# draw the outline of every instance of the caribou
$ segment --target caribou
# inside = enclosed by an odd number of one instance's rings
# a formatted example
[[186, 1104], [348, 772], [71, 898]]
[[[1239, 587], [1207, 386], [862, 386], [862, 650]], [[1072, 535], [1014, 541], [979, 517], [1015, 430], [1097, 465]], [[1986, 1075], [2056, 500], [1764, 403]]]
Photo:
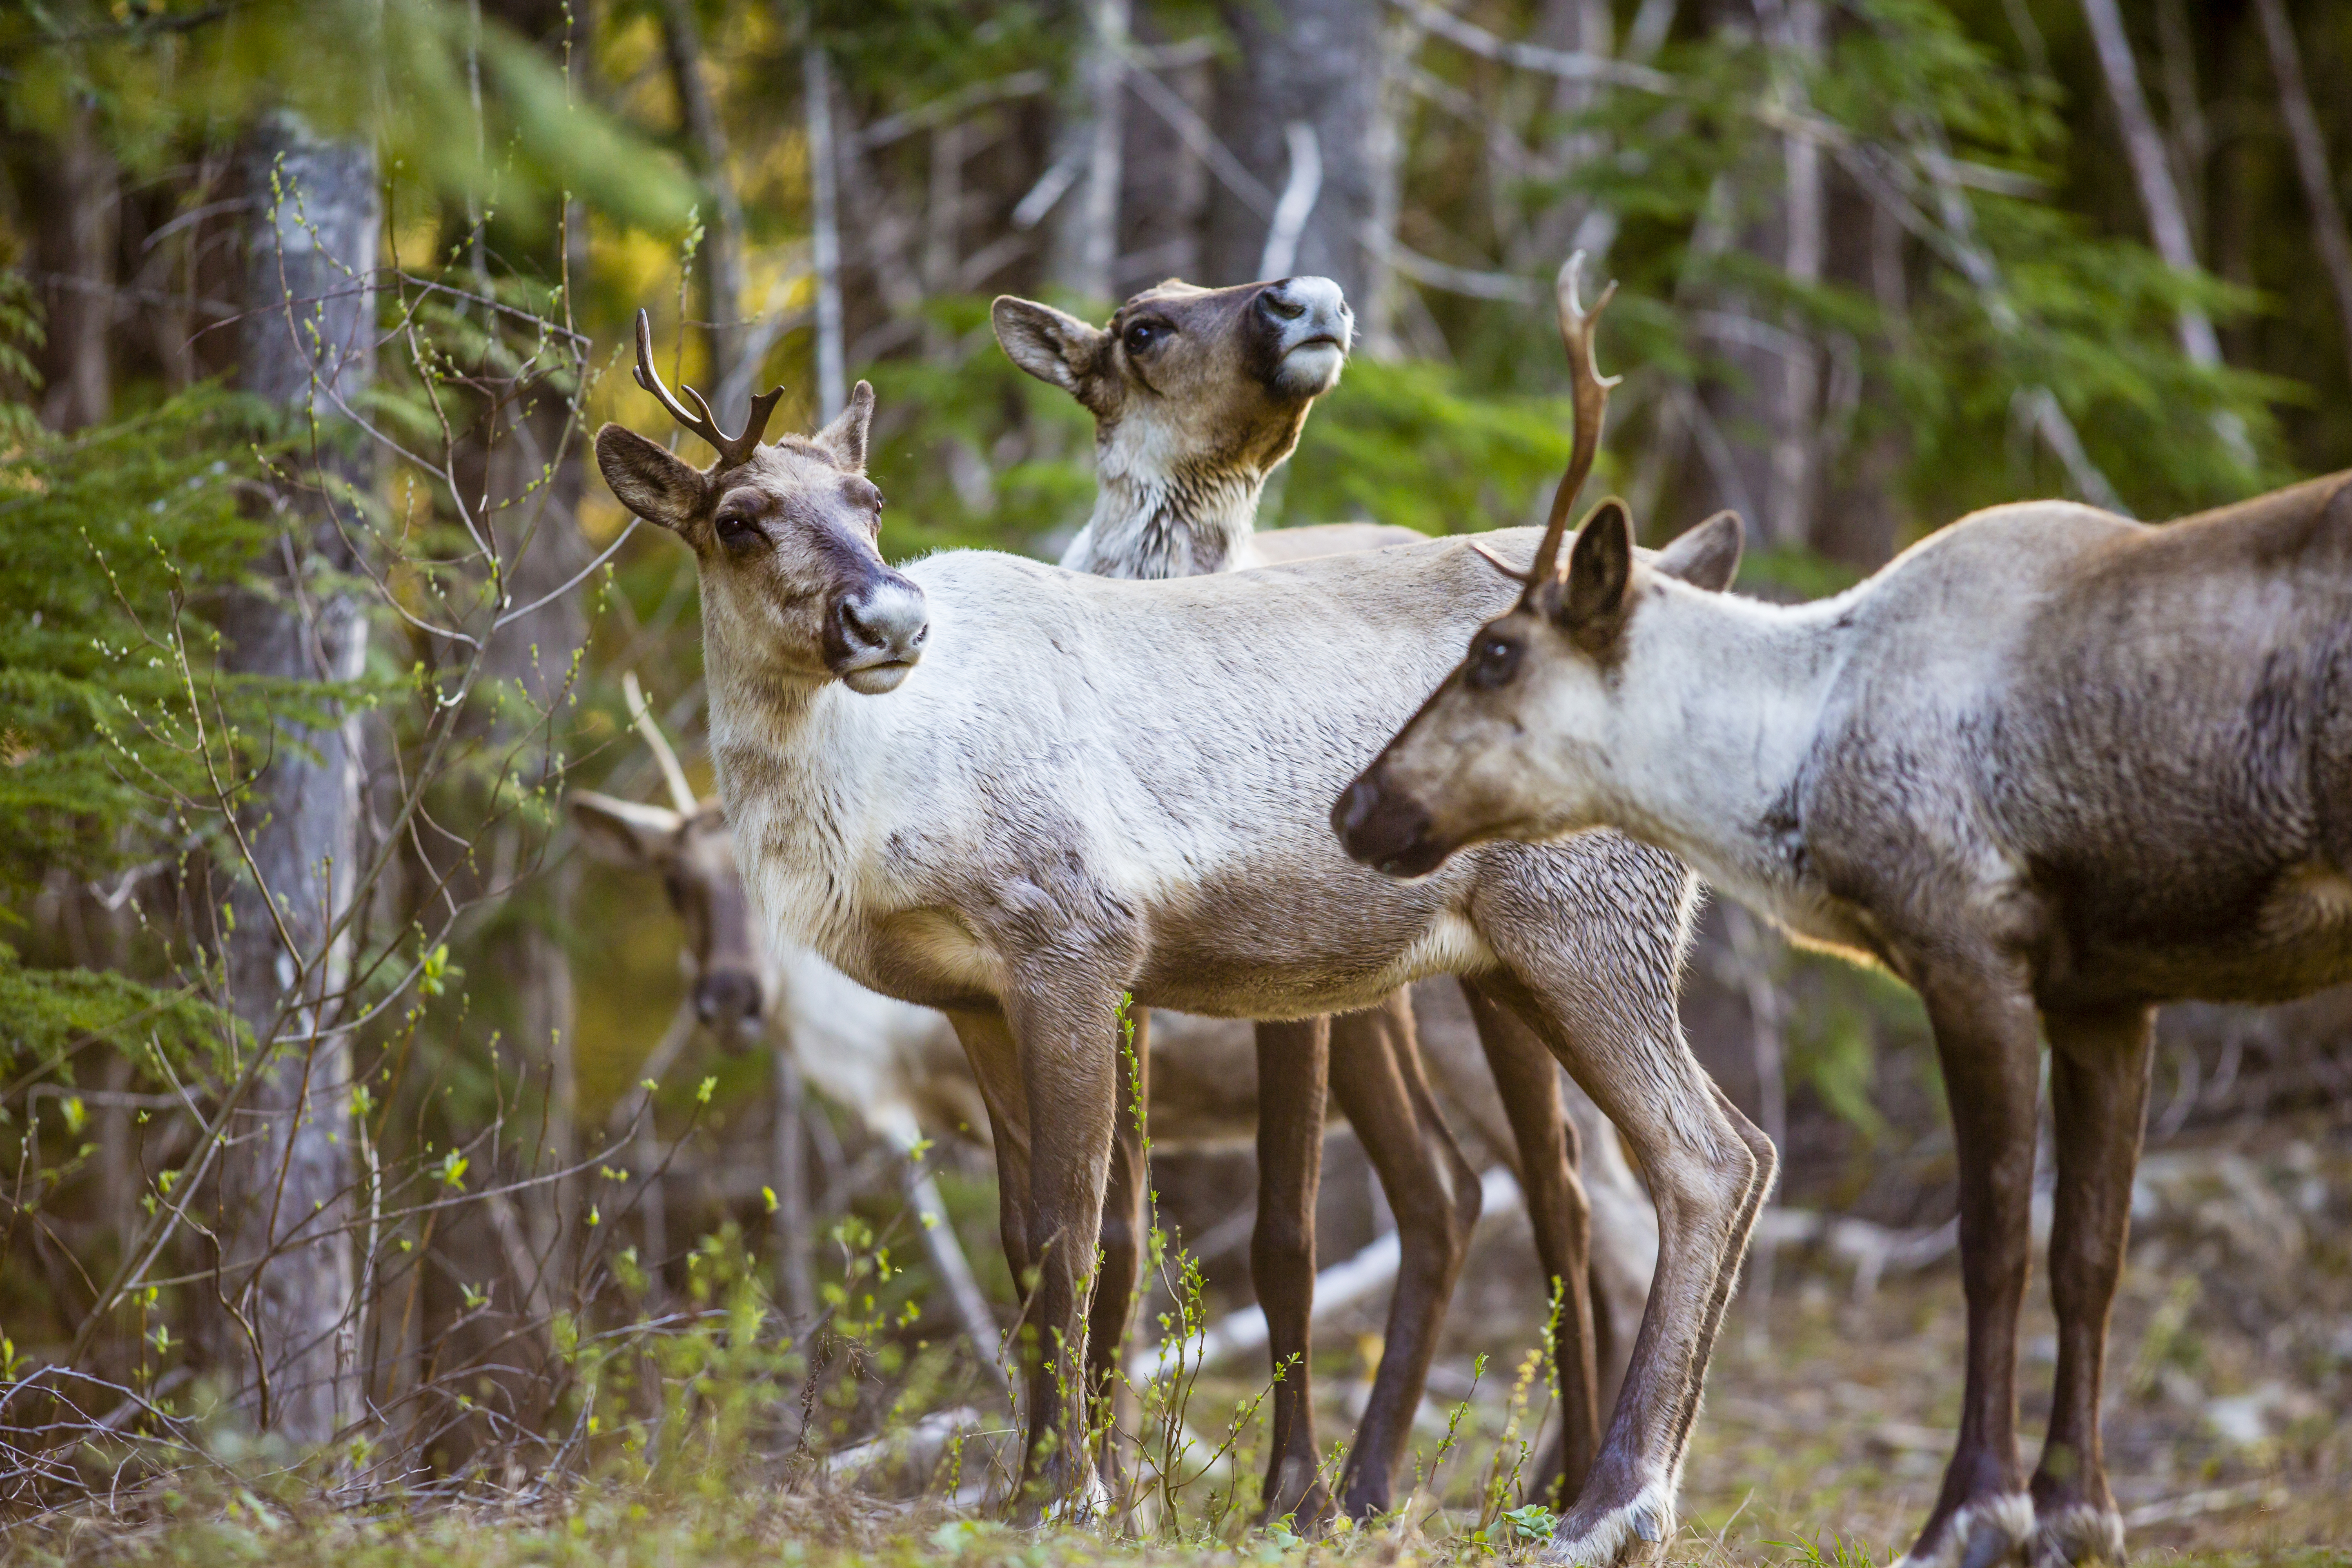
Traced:
[[[1969, 1340], [1960, 1430], [1938, 1499], [1905, 1563], [1979, 1568], [2026, 1551], [2040, 1563], [2122, 1560], [2124, 1531], [2103, 1463], [2099, 1406], [2109, 1310], [2121, 1272], [2148, 1087], [2154, 1007], [2177, 999], [2279, 1002], [2352, 977], [2352, 474], [2341, 474], [2157, 527], [2065, 500], [2000, 505], [1961, 518], [1848, 592], [1808, 605], [1779, 606], [1714, 593], [1724, 572], [1676, 572], [1631, 548], [1631, 520], [1614, 499], [1591, 510], [1559, 569], [1560, 529], [1547, 532], [1513, 605], [1470, 634], [1468, 655], [1337, 801], [1331, 822], [1350, 856], [1398, 877], [1444, 880], [1453, 863], [1607, 826], [1669, 851], [1801, 942], [1885, 966], [1926, 1002], [1954, 1121]], [[2029, 1483], [2015, 1436], [2017, 1324], [2030, 1262], [2040, 1047], [2047, 1035], [2057, 1184], [2048, 1260], [2059, 1342], [2048, 1434]], [[1665, 553], [1717, 562], [1737, 559], [1740, 527], [1725, 516], [1688, 532]]]
[[[1097, 503], [1060, 561], [1065, 568], [1126, 579], [1170, 579], [1424, 540], [1412, 530], [1361, 521], [1256, 532], [1256, 508], [1268, 477], [1294, 450], [1313, 403], [1338, 384], [1353, 338], [1352, 314], [1338, 284], [1320, 277], [1296, 277], [1210, 290], [1171, 279], [1129, 299], [1100, 329], [1041, 302], [1000, 295], [991, 310], [998, 342], [1018, 367], [1072, 395], [1095, 419]], [[1253, 1281], [1268, 1317], [1276, 1368], [1264, 1511], [1318, 1522], [1335, 1505], [1320, 1478], [1307, 1352], [1315, 1273], [1313, 1218], [1327, 1089], [1361, 1138], [1398, 1221], [1402, 1259], [1377, 1375], [1340, 1479], [1337, 1509], [1358, 1520], [1386, 1511], [1448, 1302], [1479, 1214], [1480, 1184], [1431, 1095], [1415, 1041], [1415, 1011], [1401, 994], [1339, 1018], [1263, 1023], [1257, 1031], [1259, 1221], [1251, 1251]], [[1562, 1293], [1552, 1335], [1562, 1421], [1530, 1479], [1529, 1494], [1561, 1506], [1580, 1489], [1599, 1440], [1599, 1398], [1621, 1338], [1605, 1293], [1591, 1289], [1591, 1204], [1579, 1176], [1581, 1137], [1562, 1106], [1558, 1068], [1540, 1041], [1470, 981], [1465, 995], [1514, 1131], [1515, 1158], [1544, 1274]], [[1139, 1269], [1142, 1118], [1121, 1107], [1094, 1323], [1121, 1323]], [[1622, 940], [1607, 924], [1579, 936], [1598, 947]]]
[[[760, 439], [778, 394], [763, 394], [736, 436], [662, 385], [640, 312], [636, 375], [672, 416], [717, 452], [703, 469], [617, 423], [597, 432], [598, 467], [623, 505], [693, 549], [700, 584], [712, 758], [752, 907], [774, 942], [805, 944], [868, 988], [950, 1015], [989, 1108], [1009, 1259], [1031, 1284], [1021, 1341], [1027, 1426], [1017, 1517], [1097, 1508], [1100, 1481], [1083, 1450], [1087, 1318], [1118, 1097], [1114, 1031], [1120, 998], [1212, 1016], [1292, 1020], [1372, 1006], [1409, 982], [1445, 972], [1475, 978], [1534, 1030], [1631, 1144], [1659, 1212], [1659, 1262], [1623, 1388], [1583, 1490], [1560, 1521], [1554, 1552], [1599, 1565], [1646, 1557], [1668, 1534], [1704, 1373], [1776, 1155], [1690, 1056], [1674, 1001], [1696, 893], [1672, 857], [1610, 833], [1552, 847], [1475, 849], [1436, 876], [1401, 884], [1340, 855], [1318, 808], [1443, 671], [1431, 651], [1504, 608], [1500, 578], [1468, 542], [1440, 541], [1172, 581], [1130, 582], [1078, 574], [988, 551], [947, 551], [896, 569], [878, 552], [882, 496], [864, 473], [874, 394], [860, 382], [843, 414], [813, 436]], [[1629, 940], [1595, 953], [1562, 934], [1609, 921]], [[1533, 530], [1489, 535], [1485, 546], [1507, 561], [1533, 555]]]
[[[931, 1176], [916, 1163], [918, 1150], [943, 1139], [985, 1137], [986, 1111], [950, 1024], [942, 1013], [887, 998], [854, 983], [805, 947], [772, 952], [753, 921], [719, 802], [696, 796], [682, 770], [663, 762], [671, 804], [638, 802], [584, 789], [565, 800], [591, 855], [659, 879], [683, 931], [682, 960], [691, 1016], [727, 1050], [757, 1045], [791, 1058], [805, 1079], [902, 1158], [912, 1212], [951, 1307], [984, 1363], [997, 1355], [1003, 1331], [978, 1287]], [[1249, 1146], [1261, 1131], [1255, 1039], [1246, 1022], [1164, 1012], [1149, 1036], [1150, 1125], [1154, 1153], [1219, 1152]], [[1586, 1155], [1581, 1180], [1591, 1204], [1591, 1284], [1597, 1321], [1632, 1324], [1640, 1318], [1656, 1257], [1656, 1229], [1648, 1197], [1619, 1150], [1613, 1131], [1580, 1093], [1568, 1101]], [[1411, 1037], [1447, 1126], [1464, 1129], [1482, 1156], [1518, 1176], [1515, 1118], [1489, 1071], [1467, 999], [1450, 981], [1412, 986]], [[1307, 1329], [1271, 1321], [1283, 1310], [1318, 1315], [1332, 1300], [1318, 1287], [1307, 1299], [1267, 1303], [1270, 1342], [1304, 1342]], [[1601, 1341], [1601, 1405], [1612, 1403], [1631, 1344]], [[1335, 1265], [1356, 1289], [1381, 1248]], [[1129, 1368], [1157, 1366], [1159, 1352], [1134, 1352]]]

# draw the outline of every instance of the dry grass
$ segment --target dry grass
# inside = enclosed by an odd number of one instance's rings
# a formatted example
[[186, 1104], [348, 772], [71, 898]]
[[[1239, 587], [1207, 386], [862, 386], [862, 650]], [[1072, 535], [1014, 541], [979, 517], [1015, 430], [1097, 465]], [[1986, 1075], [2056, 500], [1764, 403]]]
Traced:
[[[2352, 1563], [2352, 1133], [2310, 1122], [2168, 1151], [2152, 1161], [2115, 1330], [2107, 1428], [2111, 1471], [2138, 1563]], [[1296, 1559], [1403, 1565], [1517, 1554], [1465, 1538], [1472, 1503], [1497, 1450], [1526, 1305], [1513, 1279], [1520, 1238], [1500, 1226], [1483, 1243], [1423, 1422], [1424, 1474], [1458, 1411], [1458, 1438], [1394, 1522], [1324, 1543], [1238, 1530], [1213, 1542], [1125, 1540], [1077, 1530], [1020, 1532], [959, 1516], [936, 1498], [897, 1500], [728, 1475], [686, 1478], [656, 1494], [622, 1486], [583, 1488], [562, 1505], [523, 1513], [487, 1507], [373, 1518], [317, 1517], [235, 1494], [150, 1500], [138, 1521], [56, 1520], [17, 1530], [0, 1552], [8, 1564], [104, 1559], [161, 1563], [518, 1568], [520, 1564], [688, 1565], [956, 1563], [976, 1568], [1176, 1563], [1240, 1568]], [[1956, 1420], [1963, 1331], [1958, 1274], [1948, 1266], [1886, 1283], [1863, 1300], [1833, 1265], [1784, 1255], [1769, 1311], [1742, 1302], [1723, 1335], [1686, 1476], [1685, 1528], [1671, 1560], [1715, 1568], [1771, 1563], [1828, 1568], [1889, 1561], [1925, 1517]], [[2038, 1289], [2025, 1322], [2021, 1421], [2029, 1456], [2046, 1406], [2053, 1325]], [[1339, 1336], [1318, 1367], [1328, 1431], [1341, 1431], [1378, 1342]], [[1253, 1391], [1238, 1378], [1203, 1384], [1191, 1413], [1198, 1430]], [[1480, 1342], [1494, 1352], [1474, 1394], [1461, 1395]]]

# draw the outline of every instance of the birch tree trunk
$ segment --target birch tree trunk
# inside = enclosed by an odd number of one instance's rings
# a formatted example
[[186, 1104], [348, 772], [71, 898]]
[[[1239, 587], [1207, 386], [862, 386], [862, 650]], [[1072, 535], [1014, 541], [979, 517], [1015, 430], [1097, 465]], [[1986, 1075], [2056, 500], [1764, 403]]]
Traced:
[[[2196, 271], [2200, 265], [2184, 208], [2168, 162], [2164, 141], [2157, 130], [2144, 93], [2132, 49], [2115, 0], [2081, 0], [2110, 99], [2116, 112], [2153, 245], [2168, 265], [2183, 271]], [[2201, 367], [2221, 363], [2219, 342], [2210, 319], [2199, 308], [2184, 307], [2178, 317], [2179, 336], [2184, 352]]]
[[1124, 89], [1130, 16], [1129, 0], [1085, 0], [1086, 39], [1075, 83], [1065, 111], [1064, 157], [1077, 161], [1076, 184], [1059, 205], [1054, 226], [1051, 278], [1082, 300], [1107, 303], [1113, 296], [1123, 170], [1122, 154]]
[[[1546, 0], [1530, 32], [1531, 41], [1554, 48], [1602, 57], [1615, 54], [1613, 17], [1606, 0]], [[1558, 265], [1583, 239], [1596, 206], [1590, 201], [1561, 199], [1538, 216], [1525, 234], [1526, 249], [1512, 258], [1516, 270], [1537, 273]], [[1555, 137], [1547, 150], [1553, 167], [1562, 174], [1577, 170], [1606, 152], [1605, 138], [1591, 130], [1571, 129]], [[1550, 91], [1551, 112], [1564, 121], [1589, 112], [1604, 89], [1592, 80], [1559, 79]], [[1594, 256], [1596, 267], [1604, 258]]]
[[815, 355], [820, 418], [829, 423], [846, 405], [845, 335], [842, 282], [842, 254], [837, 194], [837, 164], [829, 68], [823, 49], [811, 43], [802, 52], [811, 187], [812, 263], [815, 278]]
[[[2185, 210], [2168, 161], [2166, 146], [2157, 130], [2139, 79], [2136, 60], [2115, 0], [2081, 0], [2115, 110], [2154, 245], [2167, 264], [2182, 272], [2195, 272], [2200, 265]], [[2184, 352], [2200, 367], [2217, 367], [2224, 363], [2211, 320], [2196, 305], [2183, 305], [2177, 314], [2178, 334]], [[2215, 430], [2238, 462], [2251, 463], [2252, 455], [2243, 424], [2233, 415], [2224, 413], [2215, 417]]]
[[[1780, 352], [1780, 386], [1770, 479], [1766, 497], [1768, 534], [1781, 540], [1811, 542], [1817, 520], [1820, 458], [1821, 354], [1793, 311], [1781, 321], [1787, 337]], [[1825, 185], [1821, 146], [1812, 136], [1790, 133], [1782, 138], [1784, 225], [1782, 267], [1791, 282], [1811, 289], [1822, 283], [1827, 245]], [[1774, 91], [1792, 112], [1804, 110], [1809, 101], [1806, 79], [1818, 68], [1823, 47], [1824, 18], [1820, 0], [1783, 0], [1772, 31], [1781, 59]]]
[[[1761, 547], [1811, 543], [1817, 513], [1822, 355], [1801, 316], [1776, 310], [1741, 288], [1727, 287], [1703, 318], [1714, 350], [1736, 374], [1707, 386], [1703, 401], [1686, 407], [1697, 418], [1716, 504], [1742, 511]], [[1810, 139], [1791, 134], [1760, 146], [1751, 161], [1717, 185], [1692, 246], [1695, 256], [1737, 246], [1805, 287], [1821, 282], [1826, 256], [1825, 180], [1819, 150]], [[1755, 31], [1770, 51], [1768, 103], [1781, 113], [1803, 114], [1807, 104], [1806, 80], [1822, 53], [1823, 17], [1818, 0], [1751, 0], [1723, 10], [1718, 27]]]
[[[238, 1388], [237, 1404], [257, 1426], [301, 1444], [322, 1444], [356, 1413], [354, 1256], [344, 1225], [351, 1186], [350, 1042], [336, 1031], [346, 964], [334, 928], [352, 898], [361, 766], [355, 720], [330, 729], [281, 728], [243, 819], [253, 864], [239, 868], [224, 954], [231, 1003], [270, 1061], [233, 1120], [218, 1180], [220, 1263], [210, 1346]], [[378, 252], [376, 160], [367, 146], [320, 140], [290, 114], [271, 114], [251, 134], [243, 155], [247, 188], [255, 197], [246, 239], [246, 316], [239, 340], [241, 388], [316, 423], [321, 471], [306, 476], [334, 486], [364, 479], [366, 460], [341, 454], [346, 429], [329, 391], [347, 401], [362, 396], [373, 376], [373, 294], [366, 281]], [[239, 595], [222, 617], [233, 671], [304, 680], [354, 679], [365, 658], [367, 629], [361, 602], [325, 576], [352, 567], [352, 553], [312, 485], [275, 497], [285, 542], [258, 564], [265, 587]]]

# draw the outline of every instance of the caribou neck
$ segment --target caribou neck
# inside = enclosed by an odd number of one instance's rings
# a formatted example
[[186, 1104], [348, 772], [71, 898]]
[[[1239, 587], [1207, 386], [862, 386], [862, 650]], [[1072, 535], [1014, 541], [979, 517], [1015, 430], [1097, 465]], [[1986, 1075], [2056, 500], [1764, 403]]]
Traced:
[[1832, 940], [1825, 931], [1807, 931], [1822, 894], [1803, 844], [1802, 775], [1819, 741], [1822, 717], [1846, 661], [1851, 637], [1843, 599], [1790, 607], [1665, 584], [1633, 618], [1631, 635], [1650, 646], [1633, 649], [1622, 668], [1617, 723], [1600, 782], [1604, 818], [1679, 857], [1721, 890], [1765, 910], [1802, 932]]
[[1139, 462], [1108, 448], [1098, 455], [1097, 502], [1089, 521], [1063, 557], [1062, 565], [1093, 574], [1132, 579], [1178, 578], [1230, 570], [1243, 564], [1266, 474], [1255, 468], [1180, 464], [1171, 468]]
[[790, 931], [795, 941], [826, 951], [821, 933], [839, 913], [831, 892], [771, 897], [767, 873], [784, 867], [836, 893], [829, 868], [855, 831], [858, 803], [870, 799], [871, 731], [887, 718], [881, 706], [891, 698], [859, 696], [835, 681], [794, 674], [734, 657], [719, 637], [709, 635], [706, 647], [711, 753], [719, 786], [751, 889], [771, 924]]

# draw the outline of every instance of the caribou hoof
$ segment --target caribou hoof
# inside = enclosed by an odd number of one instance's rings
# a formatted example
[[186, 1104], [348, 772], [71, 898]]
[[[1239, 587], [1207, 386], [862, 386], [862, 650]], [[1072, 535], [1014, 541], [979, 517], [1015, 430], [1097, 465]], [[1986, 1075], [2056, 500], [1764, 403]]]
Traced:
[[2032, 1568], [2074, 1568], [2095, 1562], [2120, 1565], [2126, 1562], [2124, 1521], [2116, 1509], [2076, 1501], [2051, 1510], [2037, 1510], [2032, 1549]]
[[1292, 1457], [1283, 1461], [1272, 1481], [1257, 1521], [1262, 1526], [1287, 1519], [1293, 1531], [1301, 1537], [1318, 1537], [1327, 1533], [1338, 1512], [1332, 1496], [1319, 1476], [1318, 1464], [1311, 1455]]
[[1629, 1502], [1608, 1508], [1576, 1507], [1561, 1521], [1539, 1560], [1564, 1568], [1626, 1568], [1661, 1556], [1664, 1543], [1678, 1529], [1672, 1488], [1659, 1481], [1646, 1486]]
[[1925, 1537], [1891, 1568], [1994, 1568], [2022, 1560], [2035, 1534], [2034, 1510], [2030, 1497], [2021, 1492], [1980, 1499], [1958, 1509], [1931, 1537]]
[[1039, 1522], [1044, 1525], [1060, 1527], [1071, 1526], [1087, 1527], [1102, 1523], [1108, 1520], [1113, 1510], [1111, 1492], [1100, 1474], [1090, 1468], [1085, 1474], [1084, 1484], [1075, 1491], [1055, 1501], [1045, 1509]]

